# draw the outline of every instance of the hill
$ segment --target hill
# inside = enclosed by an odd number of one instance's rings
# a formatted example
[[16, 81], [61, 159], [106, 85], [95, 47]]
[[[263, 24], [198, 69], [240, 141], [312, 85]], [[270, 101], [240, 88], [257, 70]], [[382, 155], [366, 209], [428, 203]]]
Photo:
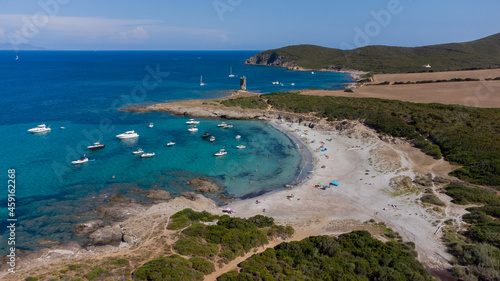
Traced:
[[[312, 69], [349, 70], [353, 69], [378, 73], [400, 73], [434, 71], [444, 71], [500, 68], [500, 33], [470, 42], [434, 45], [419, 47], [400, 47], [373, 45], [350, 50], [343, 50], [312, 45], [294, 45], [262, 52], [248, 59], [246, 63], [251, 64]], [[432, 68], [424, 68], [425, 64], [430, 64]]]

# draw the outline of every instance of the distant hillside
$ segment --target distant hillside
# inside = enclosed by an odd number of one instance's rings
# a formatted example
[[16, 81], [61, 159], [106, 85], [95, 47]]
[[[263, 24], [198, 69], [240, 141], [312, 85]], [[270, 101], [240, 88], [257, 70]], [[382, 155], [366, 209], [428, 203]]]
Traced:
[[[500, 68], [500, 33], [471, 42], [446, 44], [417, 47], [368, 46], [350, 50], [343, 50], [310, 45], [295, 45], [262, 52], [248, 59], [246, 63], [251, 64], [287, 67], [300, 67], [308, 69], [324, 69], [347, 70], [351, 69], [381, 73], [399, 73], [433, 71], [443, 71]], [[431, 64], [431, 68], [422, 67], [427, 64]]]

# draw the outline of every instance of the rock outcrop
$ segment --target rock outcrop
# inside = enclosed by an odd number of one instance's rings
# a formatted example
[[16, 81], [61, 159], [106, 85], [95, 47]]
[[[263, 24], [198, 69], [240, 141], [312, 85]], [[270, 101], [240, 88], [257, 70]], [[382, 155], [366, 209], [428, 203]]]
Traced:
[[147, 207], [140, 204], [135, 199], [126, 197], [120, 194], [115, 194], [108, 200], [109, 204], [96, 208], [96, 211], [103, 216], [110, 218], [116, 221], [121, 221], [125, 220], [130, 217], [137, 215], [144, 211]]
[[146, 196], [147, 198], [157, 200], [168, 200], [172, 199], [172, 195], [170, 192], [163, 190], [158, 189], [156, 190], [151, 190], [147, 191]]
[[90, 234], [89, 239], [92, 244], [109, 244], [122, 241], [123, 234], [120, 225], [116, 224], [112, 226], [107, 226], [103, 228], [97, 230]]
[[104, 226], [104, 222], [101, 220], [91, 220], [93, 221], [89, 221], [82, 223], [77, 224], [73, 226], [73, 233], [78, 236], [88, 235], [89, 234]]
[[224, 189], [219, 186], [210, 179], [205, 177], [197, 177], [199, 178], [195, 178], [188, 181], [189, 184], [195, 186], [196, 188], [197, 186], [196, 191], [202, 193], [213, 193], [224, 190]]
[[245, 64], [258, 65], [274, 66], [281, 67], [294, 67], [296, 62], [292, 61], [286, 61], [288, 60], [288, 56], [284, 55], [279, 55], [275, 53], [260, 53], [258, 54], [253, 56], [246, 61]]

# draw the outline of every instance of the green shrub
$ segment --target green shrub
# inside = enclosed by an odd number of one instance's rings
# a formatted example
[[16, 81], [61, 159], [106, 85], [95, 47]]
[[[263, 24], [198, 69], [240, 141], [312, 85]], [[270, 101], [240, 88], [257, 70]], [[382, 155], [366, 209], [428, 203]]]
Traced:
[[441, 200], [434, 194], [425, 194], [419, 199], [424, 203], [426, 203], [435, 205], [439, 206], [443, 206], [446, 204]]
[[209, 274], [215, 271], [215, 269], [214, 264], [202, 258], [198, 257], [193, 257], [188, 260], [191, 262], [193, 269], [197, 270], [197, 271], [201, 272], [205, 275]]
[[67, 268], [70, 270], [72, 270], [72, 271], [77, 269], [81, 267], [81, 265], [75, 264], [71, 265]]
[[24, 280], [27, 281], [37, 281], [38, 279], [38, 277], [28, 277]]
[[178, 255], [172, 255], [168, 257], [163, 257], [148, 262], [133, 272], [133, 276], [134, 280], [181, 280], [192, 281], [203, 280], [204, 274], [194, 269], [191, 262]]
[[124, 258], [120, 258], [116, 259], [112, 261], [111, 260], [111, 264], [116, 265], [121, 265], [128, 264], [129, 260]]
[[101, 267], [96, 267], [91, 271], [83, 276], [89, 280], [93, 280], [97, 278], [103, 274], [108, 273], [108, 270], [105, 269]]
[[181, 255], [199, 256], [208, 257], [212, 257], [217, 255], [219, 251], [218, 245], [209, 243], [209, 244], [203, 243], [199, 238], [193, 237], [185, 237], [183, 238], [179, 238], [174, 245], [174, 249]]
[[213, 218], [213, 215], [205, 211], [201, 212], [197, 212], [189, 208], [183, 210], [178, 212], [171, 216], [170, 221], [167, 227], [167, 229], [174, 230], [180, 229], [190, 225], [192, 221], [201, 221], [208, 218]]
[[456, 204], [464, 205], [472, 203], [480, 203], [493, 204], [497, 205], [500, 204], [500, 197], [489, 191], [484, 189], [469, 187], [463, 185], [457, 184], [451, 184], [446, 187], [446, 194], [454, 199], [451, 201]]

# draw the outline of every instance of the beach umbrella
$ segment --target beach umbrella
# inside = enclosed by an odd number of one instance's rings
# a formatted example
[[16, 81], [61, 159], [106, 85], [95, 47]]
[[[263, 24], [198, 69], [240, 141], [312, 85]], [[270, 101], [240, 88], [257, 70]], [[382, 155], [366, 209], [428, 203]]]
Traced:
[[324, 183], [320, 182], [317, 184], [321, 185]]

